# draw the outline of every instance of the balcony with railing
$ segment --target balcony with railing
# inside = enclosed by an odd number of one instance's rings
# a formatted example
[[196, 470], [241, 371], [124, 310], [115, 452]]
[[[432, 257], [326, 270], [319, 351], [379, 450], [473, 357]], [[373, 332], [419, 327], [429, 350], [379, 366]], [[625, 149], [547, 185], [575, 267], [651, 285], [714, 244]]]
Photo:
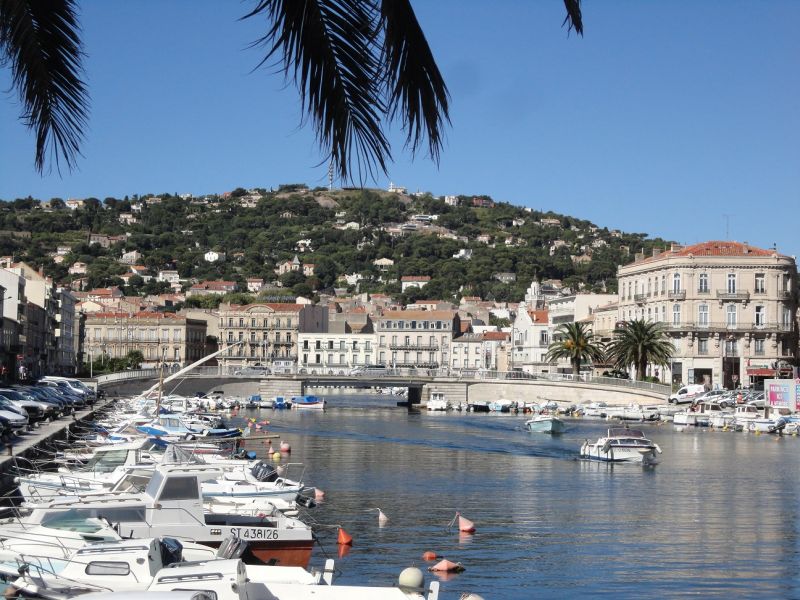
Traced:
[[642, 293], [643, 294], [635, 294], [634, 297], [634, 301], [637, 303], [643, 303], [647, 300], [647, 295]]
[[738, 322], [680, 322], [676, 323], [672, 322], [665, 323], [666, 329], [670, 331], [695, 331], [722, 332], [726, 331], [747, 332], [757, 331], [770, 332], [791, 332], [793, 327], [792, 323], [770, 322], [759, 323], [736, 321]]
[[390, 343], [389, 346], [390, 350], [426, 351], [438, 351], [439, 348], [438, 344], [420, 343], [419, 344], [410, 342], [406, 343], [402, 341], [397, 343]]
[[790, 291], [786, 290], [779, 290], [777, 294], [779, 300], [789, 300], [793, 299], [794, 294]]
[[731, 292], [726, 289], [719, 290], [719, 288], [716, 292], [716, 298], [721, 301], [739, 301], [748, 302], [750, 298], [750, 293], [746, 291]]
[[668, 299], [673, 300], [685, 300], [686, 296], [686, 290], [672, 290], [668, 292]]

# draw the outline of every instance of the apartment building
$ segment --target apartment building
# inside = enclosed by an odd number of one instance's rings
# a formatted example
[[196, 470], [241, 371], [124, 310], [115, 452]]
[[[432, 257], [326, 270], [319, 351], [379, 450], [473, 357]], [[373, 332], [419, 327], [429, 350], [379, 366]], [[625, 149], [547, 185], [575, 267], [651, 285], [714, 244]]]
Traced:
[[376, 332], [378, 343], [378, 352], [377, 363], [388, 367], [425, 368], [433, 369], [448, 366], [450, 362], [450, 347], [453, 336], [460, 332], [460, 319], [456, 311], [437, 311], [408, 310], [404, 311], [387, 311], [376, 318]]
[[664, 322], [676, 350], [669, 374], [654, 367], [651, 374], [672, 382], [717, 384], [729, 388], [739, 384], [756, 384], [762, 379], [791, 373], [789, 365], [795, 362], [797, 347], [797, 269], [795, 259], [771, 249], [762, 249], [743, 243], [728, 241], [709, 241], [685, 247], [675, 245], [669, 250], [650, 257], [637, 257], [636, 262], [618, 268], [619, 294], [618, 321], [641, 319]]
[[227, 349], [219, 356], [219, 362], [225, 367], [239, 367], [258, 364], [267, 366], [271, 365], [285, 369], [295, 369], [298, 359], [298, 337], [300, 333], [322, 332], [328, 329], [328, 308], [322, 306], [288, 303], [257, 303], [259, 304], [241, 305], [221, 304], [219, 308], [219, 347]]
[[167, 364], [184, 366], [205, 356], [206, 326], [205, 321], [188, 318], [171, 313], [149, 312], [132, 313], [109, 312], [101, 312], [88, 315], [85, 322], [84, 350], [87, 360], [91, 361], [103, 356], [111, 358], [124, 358], [131, 351], [140, 350], [145, 358], [141, 366], [146, 368], [158, 366], [162, 361]]

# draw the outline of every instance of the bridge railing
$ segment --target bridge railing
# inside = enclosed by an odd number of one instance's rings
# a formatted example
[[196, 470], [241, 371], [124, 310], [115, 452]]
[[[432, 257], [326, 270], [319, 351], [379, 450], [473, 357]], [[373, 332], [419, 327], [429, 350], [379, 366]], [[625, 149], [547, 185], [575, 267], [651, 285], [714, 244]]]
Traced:
[[[257, 367], [249, 367], [216, 365], [195, 367], [186, 377], [194, 377], [253, 378], [283, 375], [305, 377], [337, 377], [373, 381], [383, 378], [396, 378], [435, 379], [447, 378], [459, 380], [572, 382], [604, 385], [632, 389], [644, 390], [666, 395], [671, 394], [671, 386], [663, 384], [608, 377], [595, 377], [590, 374], [530, 373], [517, 370], [505, 371], [478, 369], [461, 369], [441, 368], [437, 369], [415, 368], [375, 368], [357, 369], [343, 365], [302, 365], [296, 369], [278, 373]], [[131, 379], [152, 378], [159, 378], [159, 369], [141, 369], [98, 376], [97, 381], [99, 385]], [[172, 371], [164, 370], [165, 375]]]

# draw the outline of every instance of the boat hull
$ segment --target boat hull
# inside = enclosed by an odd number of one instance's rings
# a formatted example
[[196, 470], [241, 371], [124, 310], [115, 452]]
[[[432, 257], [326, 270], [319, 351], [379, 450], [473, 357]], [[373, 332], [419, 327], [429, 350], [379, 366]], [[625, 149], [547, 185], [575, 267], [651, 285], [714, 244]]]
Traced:
[[623, 447], [617, 446], [607, 449], [596, 444], [585, 443], [581, 449], [580, 456], [585, 459], [603, 462], [612, 462], [616, 463], [625, 462], [652, 464], [657, 462], [656, 454], [656, 450], [652, 448]]
[[555, 434], [564, 432], [566, 428], [566, 424], [563, 420], [556, 418], [550, 418], [548, 419], [526, 421], [526, 427], [530, 432], [548, 433]]

